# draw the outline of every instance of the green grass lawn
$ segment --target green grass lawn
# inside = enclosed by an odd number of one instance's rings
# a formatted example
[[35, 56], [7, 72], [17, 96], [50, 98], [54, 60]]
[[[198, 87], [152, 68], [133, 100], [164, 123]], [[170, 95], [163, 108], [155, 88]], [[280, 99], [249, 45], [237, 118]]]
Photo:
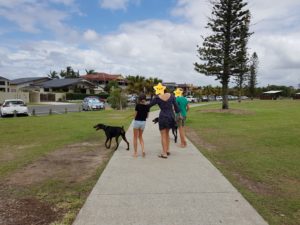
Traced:
[[205, 145], [198, 144], [196, 139], [194, 142], [198, 146], [200, 150], [239, 190], [268, 222], [272, 225], [296, 225], [300, 224], [300, 101], [284, 100], [270, 101], [262, 100], [260, 101], [245, 101], [241, 103], [231, 103], [230, 108], [235, 110], [233, 112], [221, 113], [209, 109], [219, 109], [221, 105], [214, 105], [192, 108], [188, 115], [187, 126], [193, 129], [203, 141], [214, 148], [206, 148]]
[[[59, 115], [32, 117], [5, 118], [0, 120], [0, 128], [1, 132], [0, 139], [0, 158], [8, 158], [0, 164], [0, 178], [5, 175], [17, 169], [22, 167], [37, 158], [62, 146], [70, 143], [74, 143], [82, 141], [96, 140], [104, 136], [103, 132], [95, 132], [93, 126], [98, 123], [102, 123], [119, 126], [123, 125], [128, 127], [133, 117], [133, 111], [129, 110], [120, 111], [106, 110], [105, 111], [73, 113]], [[8, 154], [12, 157], [3, 157]]]
[[[12, 198], [13, 202], [24, 199], [37, 199], [56, 208], [56, 214], [60, 214], [59, 221], [54, 225], [70, 225], [76, 216], [106, 165], [113, 152], [102, 147], [105, 137], [103, 130], [96, 132], [93, 126], [98, 123], [102, 123], [115, 126], [123, 126], [127, 129], [133, 117], [133, 110], [116, 111], [114, 110], [105, 110], [103, 111], [70, 113], [61, 115], [23, 117], [11, 118], [4, 118], [0, 120], [0, 128], [1, 132], [0, 139], [0, 202], [6, 202]], [[70, 163], [81, 161], [70, 161], [70, 158], [63, 157], [55, 162], [63, 165], [58, 172], [40, 182], [29, 185], [15, 185], [7, 184], [6, 180], [21, 171], [21, 172], [30, 167], [36, 162], [40, 162], [45, 155], [49, 161], [49, 154], [68, 150], [72, 145], [78, 143], [85, 143], [92, 144], [97, 143], [97, 149], [91, 145], [91, 147], [83, 145], [78, 153], [79, 158], [81, 154], [87, 156], [94, 154], [94, 158], [104, 158], [101, 162], [89, 170], [89, 176], [85, 179], [76, 182], [76, 174], [74, 175], [71, 170], [64, 170], [64, 161], [68, 167]], [[6, 215], [13, 217], [18, 216], [18, 204], [14, 210], [7, 211]], [[72, 176], [75, 180], [71, 182], [67, 180]], [[54, 168], [49, 168], [50, 173]]]

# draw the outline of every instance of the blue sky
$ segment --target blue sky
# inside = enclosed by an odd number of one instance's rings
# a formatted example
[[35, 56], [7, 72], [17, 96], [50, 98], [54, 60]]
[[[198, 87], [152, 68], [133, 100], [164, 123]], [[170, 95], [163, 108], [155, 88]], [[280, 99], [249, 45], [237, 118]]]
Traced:
[[[21, 77], [46, 76], [49, 72], [54, 70], [59, 71], [69, 65], [84, 74], [85, 69], [93, 69], [99, 72], [128, 75], [137, 75], [161, 77], [164, 81], [173, 81], [179, 83], [191, 83], [199, 85], [220, 85], [212, 78], [196, 73], [193, 68], [193, 63], [198, 61], [196, 47], [201, 41], [200, 36], [208, 33], [204, 27], [211, 12], [210, 5], [207, 0], [0, 0], [0, 76], [12, 79]], [[288, 85], [297, 86], [300, 82], [300, 10], [300, 2], [296, 0], [250, 0], [248, 7], [252, 14], [251, 31], [255, 32], [249, 43], [249, 52], [257, 52], [260, 61], [258, 77], [259, 86], [264, 86], [268, 84]]]

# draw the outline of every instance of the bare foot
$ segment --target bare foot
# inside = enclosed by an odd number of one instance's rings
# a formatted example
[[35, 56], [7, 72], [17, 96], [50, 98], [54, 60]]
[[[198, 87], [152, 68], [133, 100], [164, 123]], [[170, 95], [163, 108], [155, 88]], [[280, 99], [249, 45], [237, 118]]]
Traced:
[[182, 148], [188, 147], [187, 146], [187, 144], [185, 143], [183, 143], [178, 146]]
[[134, 153], [133, 156], [135, 158], [137, 158], [138, 154], [136, 153]]
[[142, 157], [145, 157], [146, 153], [144, 152], [142, 152]]

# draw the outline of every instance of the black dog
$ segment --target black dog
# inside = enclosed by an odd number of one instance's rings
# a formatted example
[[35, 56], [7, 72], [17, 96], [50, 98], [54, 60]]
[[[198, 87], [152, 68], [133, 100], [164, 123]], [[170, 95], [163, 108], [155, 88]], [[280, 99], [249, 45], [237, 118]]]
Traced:
[[[176, 144], [177, 142], [177, 133], [178, 127], [176, 122], [174, 120], [174, 126], [172, 128], [172, 132], [174, 136], [174, 140]], [[153, 120], [151, 121], [155, 124], [158, 123], [159, 119], [158, 117]]]
[[[103, 124], [98, 124], [93, 127], [97, 130], [102, 129], [103, 129], [106, 135], [106, 138], [105, 147], [109, 149], [111, 145], [111, 139], [115, 137], [117, 145], [115, 149], [116, 151], [119, 145], [118, 139], [120, 135], [127, 144], [127, 149], [125, 150], [129, 150], [129, 143], [126, 138], [125, 133], [124, 127], [119, 127], [107, 126]], [[107, 145], [108, 143], [109, 140], [109, 145]]]

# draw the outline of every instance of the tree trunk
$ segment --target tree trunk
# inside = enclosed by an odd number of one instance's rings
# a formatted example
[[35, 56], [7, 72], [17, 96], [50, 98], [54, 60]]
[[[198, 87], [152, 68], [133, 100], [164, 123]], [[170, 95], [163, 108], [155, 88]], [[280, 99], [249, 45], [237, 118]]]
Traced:
[[222, 109], [229, 109], [228, 100], [228, 81], [226, 82], [227, 81], [223, 81], [222, 84], [222, 98], [223, 96], [222, 105]]

